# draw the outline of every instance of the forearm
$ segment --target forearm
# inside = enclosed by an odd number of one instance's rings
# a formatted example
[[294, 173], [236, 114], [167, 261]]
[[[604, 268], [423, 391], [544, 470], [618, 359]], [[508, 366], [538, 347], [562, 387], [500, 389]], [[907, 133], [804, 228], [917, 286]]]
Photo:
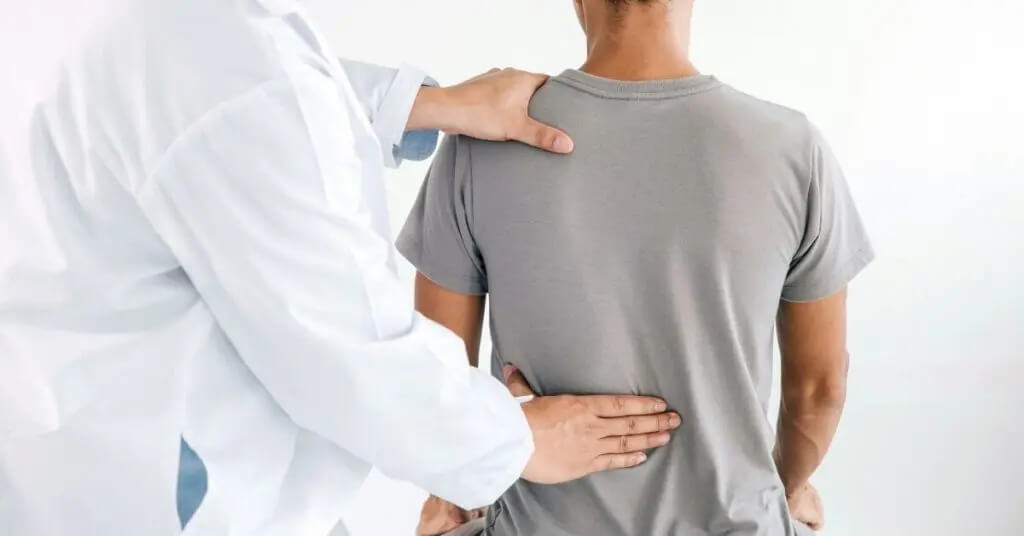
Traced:
[[833, 439], [840, 421], [845, 399], [845, 388], [827, 387], [822, 391], [828, 394], [814, 394], [784, 395], [779, 414], [777, 430], [777, 441], [774, 454], [776, 464], [781, 478], [786, 488], [787, 495], [799, 490], [804, 486], [821, 463]]
[[777, 324], [782, 370], [782, 398], [778, 423], [775, 460], [788, 495], [801, 490], [822, 461], [835, 434], [845, 402], [849, 357], [846, 351], [846, 293], [844, 289], [829, 297], [812, 302], [782, 302], [780, 306]]

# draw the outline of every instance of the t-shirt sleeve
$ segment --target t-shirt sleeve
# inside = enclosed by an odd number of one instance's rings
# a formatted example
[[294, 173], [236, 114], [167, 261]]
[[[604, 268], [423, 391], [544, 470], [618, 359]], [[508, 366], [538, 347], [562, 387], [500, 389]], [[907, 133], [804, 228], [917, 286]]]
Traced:
[[448, 136], [443, 142], [432, 164], [413, 208], [397, 240], [397, 248], [420, 272], [434, 282], [448, 289], [462, 294], [477, 295], [487, 293], [487, 281], [484, 260], [474, 240], [472, 230], [472, 184], [469, 141], [458, 136]]
[[806, 205], [806, 219], [803, 238], [791, 263], [781, 298], [792, 302], [809, 302], [825, 298], [839, 291], [873, 260], [874, 252], [842, 171], [834, 155], [820, 134], [815, 129], [812, 138], [810, 176]]

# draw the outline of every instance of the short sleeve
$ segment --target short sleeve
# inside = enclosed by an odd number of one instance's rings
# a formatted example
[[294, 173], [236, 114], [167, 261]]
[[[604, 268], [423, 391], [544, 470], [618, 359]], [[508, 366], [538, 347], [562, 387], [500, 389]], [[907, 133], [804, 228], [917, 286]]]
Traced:
[[430, 168], [417, 200], [397, 241], [397, 248], [421, 273], [436, 283], [455, 292], [472, 295], [486, 294], [487, 286], [485, 263], [472, 234], [472, 188], [470, 142], [458, 136], [448, 136], [443, 142]]
[[820, 134], [815, 130], [812, 138], [810, 178], [806, 202], [806, 218], [803, 238], [790, 266], [781, 298], [792, 302], [808, 302], [825, 298], [839, 291], [874, 259], [874, 252], [844, 176], [834, 155]]

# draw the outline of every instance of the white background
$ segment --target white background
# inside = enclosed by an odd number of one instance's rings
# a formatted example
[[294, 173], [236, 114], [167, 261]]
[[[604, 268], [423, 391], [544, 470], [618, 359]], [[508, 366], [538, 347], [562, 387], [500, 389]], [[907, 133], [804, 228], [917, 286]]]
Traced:
[[[749, 93], [805, 111], [827, 135], [843, 162], [880, 257], [851, 287], [851, 373], [848, 405], [839, 434], [825, 464], [814, 479], [826, 501], [829, 535], [1024, 535], [1024, 397], [1021, 393], [1024, 351], [1018, 341], [1024, 331], [1024, 137], [1023, 29], [1024, 9], [1012, 0], [891, 0], [884, 2], [805, 0], [705, 0], [697, 3], [694, 50], [698, 67]], [[340, 54], [393, 65], [405, 61], [421, 66], [444, 83], [454, 83], [493, 66], [512, 66], [552, 73], [583, 62], [583, 41], [569, 0], [315, 0], [309, 5]], [[423, 492], [374, 475], [349, 518], [355, 536], [411, 535]], [[427, 164], [408, 164], [389, 178], [393, 224], [397, 229], [413, 200]]]

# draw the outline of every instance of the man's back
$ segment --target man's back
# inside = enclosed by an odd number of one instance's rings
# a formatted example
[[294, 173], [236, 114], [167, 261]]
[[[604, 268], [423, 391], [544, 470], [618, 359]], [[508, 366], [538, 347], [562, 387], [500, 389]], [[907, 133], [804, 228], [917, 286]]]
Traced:
[[504, 495], [491, 512], [492, 534], [597, 535], [794, 534], [783, 489], [771, 455], [774, 437], [765, 412], [770, 390], [773, 328], [780, 298], [795, 301], [817, 300], [838, 290], [870, 259], [870, 249], [835, 162], [812, 126], [798, 113], [757, 100], [704, 76], [663, 81], [618, 82], [568, 70], [537, 92], [530, 115], [573, 134], [577, 149], [569, 159], [552, 157], [519, 145], [457, 138], [447, 142], [398, 245], [428, 278], [459, 293], [490, 293], [493, 342], [492, 371], [508, 363], [518, 366], [541, 394], [623, 392], [663, 396], [685, 421], [669, 446], [655, 451], [641, 468], [597, 475], [559, 486], [540, 486], [521, 481]]

